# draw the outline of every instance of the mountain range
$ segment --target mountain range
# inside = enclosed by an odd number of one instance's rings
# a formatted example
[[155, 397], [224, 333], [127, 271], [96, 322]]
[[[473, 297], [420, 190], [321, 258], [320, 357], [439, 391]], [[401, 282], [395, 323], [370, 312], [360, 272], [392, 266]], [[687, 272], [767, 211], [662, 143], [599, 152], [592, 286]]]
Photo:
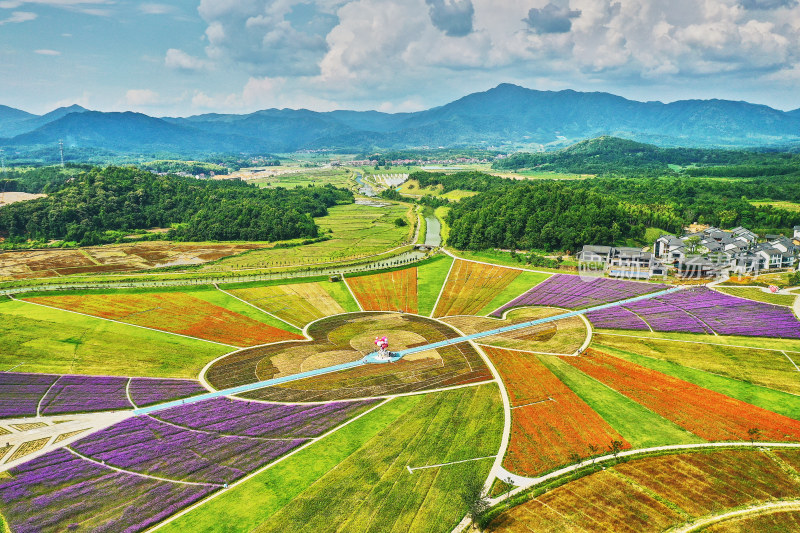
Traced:
[[153, 117], [139, 113], [90, 111], [78, 106], [60, 108], [41, 116], [0, 105], [0, 145], [5, 151], [22, 153], [63, 142], [67, 148], [95, 149], [117, 153], [173, 152], [185, 154], [210, 153], [278, 153], [309, 149], [374, 150], [378, 149], [478, 147], [506, 150], [555, 148], [585, 139], [607, 135], [663, 146], [714, 147], [800, 147], [800, 109], [786, 112], [748, 102], [721, 100], [687, 100], [670, 103], [640, 102], [603, 92], [539, 91], [503, 83], [488, 91], [470, 94], [451, 103], [420, 112], [391, 114], [374, 111], [346, 111], [318, 112], [302, 109], [269, 109], [247, 114], [206, 114], [187, 117]]

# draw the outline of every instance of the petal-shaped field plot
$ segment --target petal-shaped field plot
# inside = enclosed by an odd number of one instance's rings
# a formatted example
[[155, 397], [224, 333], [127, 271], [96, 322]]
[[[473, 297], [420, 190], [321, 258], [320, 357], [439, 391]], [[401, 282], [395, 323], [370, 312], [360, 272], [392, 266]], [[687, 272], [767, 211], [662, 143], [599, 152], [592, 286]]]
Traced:
[[[395, 351], [457, 337], [458, 333], [446, 324], [422, 316], [391, 313], [365, 313], [348, 314], [322, 319], [307, 328], [312, 341], [293, 341], [242, 350], [226, 356], [212, 364], [205, 377], [212, 386], [222, 389], [359, 360], [375, 349], [373, 342], [378, 335], [388, 335], [391, 350]], [[414, 354], [390, 364], [368, 365], [264, 388], [244, 395], [249, 398], [283, 401], [318, 401], [386, 395], [432, 389], [491, 379], [491, 375], [477, 351], [468, 343], [463, 343]]]

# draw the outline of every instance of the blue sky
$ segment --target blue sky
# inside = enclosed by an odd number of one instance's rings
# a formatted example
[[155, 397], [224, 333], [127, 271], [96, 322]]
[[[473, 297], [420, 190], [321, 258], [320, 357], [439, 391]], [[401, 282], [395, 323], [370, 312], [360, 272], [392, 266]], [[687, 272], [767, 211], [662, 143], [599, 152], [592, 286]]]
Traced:
[[0, 0], [0, 103], [39, 114], [72, 102], [97, 110], [135, 110], [158, 116], [224, 112], [246, 112], [272, 107], [412, 111], [445, 103], [506, 81], [541, 90], [609, 91], [632, 99], [669, 101], [691, 98], [723, 98], [761, 103], [782, 109], [800, 109], [800, 7], [797, 0], [399, 0], [179, 0], [168, 2], [131, 2], [119, 0]]

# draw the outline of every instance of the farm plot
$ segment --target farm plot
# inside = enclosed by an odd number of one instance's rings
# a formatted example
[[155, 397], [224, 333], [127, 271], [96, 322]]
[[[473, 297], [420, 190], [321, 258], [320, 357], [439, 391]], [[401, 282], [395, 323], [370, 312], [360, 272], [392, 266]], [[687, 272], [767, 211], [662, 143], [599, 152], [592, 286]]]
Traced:
[[[457, 332], [443, 324], [420, 316], [391, 313], [371, 313], [367, 312], [337, 316], [315, 322], [308, 329], [308, 333], [315, 341], [292, 342], [254, 348], [233, 353], [213, 364], [205, 377], [213, 386], [220, 389], [357, 360], [374, 350], [374, 338], [379, 334], [386, 334], [390, 341], [390, 349], [397, 350], [457, 337]], [[278, 401], [325, 401], [339, 399], [357, 398], [428, 389], [490, 379], [490, 374], [476, 351], [466, 343], [412, 355], [389, 365], [368, 365], [266, 388], [246, 394], [247, 398]]]
[[[583, 343], [588, 333], [584, 323], [579, 316], [481, 338], [479, 343], [496, 347], [545, 353], [569, 355], [576, 351]], [[466, 316], [446, 317], [442, 320], [466, 334], [471, 334], [503, 327], [508, 325], [521, 323], [564, 313], [564, 311], [551, 308], [519, 308], [509, 312], [505, 320], [482, 317]]]
[[[622, 448], [629, 448], [630, 444], [614, 429], [563, 383], [534, 355], [516, 351], [485, 347], [486, 353], [496, 365], [508, 390], [512, 407], [512, 428], [510, 445], [504, 461], [504, 467], [513, 472], [525, 475], [539, 474], [570, 462], [573, 454], [584, 458], [606, 450], [612, 441], [620, 441]], [[590, 450], [589, 446], [596, 446], [595, 451]]]
[[72, 444], [70, 448], [90, 459], [131, 472], [153, 475], [171, 480], [221, 485], [230, 483], [304, 443], [306, 439], [288, 439], [274, 440], [216, 434], [212, 432], [192, 430], [175, 426], [146, 416], [131, 418], [95, 433]]
[[[165, 527], [167, 533], [189, 529], [199, 532], [217, 531], [220, 523], [228, 524], [231, 532], [267, 531], [322, 532], [334, 531], [390, 533], [409, 532], [443, 533], [451, 531], [468, 510], [461, 497], [466, 479], [474, 479], [482, 482], [487, 476], [500, 443], [503, 419], [500, 399], [496, 385], [484, 385], [422, 396], [396, 398], [342, 429], [225, 493]], [[484, 457], [490, 458], [407, 472], [407, 468], [447, 463]]]
[[365, 311], [398, 311], [416, 314], [418, 310], [417, 285], [417, 267], [364, 276], [347, 277], [347, 282]]
[[152, 330], [147, 330], [128, 325], [10, 300], [0, 300], [0, 336], [2, 343], [0, 354], [0, 370], [16, 369], [21, 371], [57, 374], [128, 375], [194, 378], [207, 362], [229, 351], [229, 347]]
[[490, 524], [488, 532], [543, 532], [572, 530], [658, 532], [680, 525], [692, 519], [733, 508], [800, 495], [798, 483], [765, 453], [755, 450], [725, 450], [661, 456], [628, 461], [571, 482], [511, 509], [501, 515]]
[[[647, 300], [632, 303], [625, 307], [643, 319], [653, 331], [673, 332], [715, 333], [722, 335], [738, 335], [800, 339], [800, 323], [788, 307], [752, 301], [725, 294], [703, 287], [694, 287]], [[611, 309], [588, 313], [589, 318], [600, 327], [611, 327], [613, 318], [608, 314], [613, 312]], [[624, 327], [626, 322], [615, 327]], [[644, 329], [637, 325], [637, 329]]]
[[128, 382], [128, 378], [116, 377], [74, 376], [60, 376], [41, 400], [39, 408], [40, 413], [44, 415], [125, 409], [133, 407], [127, 399], [126, 389]]
[[26, 301], [161, 330], [236, 346], [249, 346], [284, 340], [297, 339], [302, 336], [270, 326], [187, 294], [175, 291], [163, 293], [129, 293], [65, 295], [27, 297]]
[[125, 409], [134, 407], [128, 400], [128, 391], [138, 407], [187, 397], [206, 391], [198, 382], [187, 380], [148, 378], [132, 378], [101, 376], [55, 375], [2, 372], [0, 376], [0, 418], [37, 417], [37, 412], [42, 415], [50, 415]]
[[232, 294], [266, 311], [291, 324], [301, 327], [310, 322], [328, 316], [344, 313], [353, 309], [345, 309], [321, 283], [297, 283], [284, 285], [258, 286], [225, 289]]
[[[800, 394], [800, 374], [787, 356], [778, 351], [695, 343], [679, 342], [666, 340], [637, 338], [597, 334], [593, 338], [593, 344], [602, 349], [607, 347], [675, 363], [684, 366], [795, 394]], [[796, 357], [800, 364], [800, 354], [789, 354]]]
[[588, 349], [585, 356], [564, 359], [571, 365], [700, 437], [710, 441], [734, 440], [745, 441], [751, 439], [748, 430], [758, 427], [762, 441], [800, 441], [800, 422], [791, 418], [749, 404], [722, 394], [606, 354], [594, 349]]
[[591, 307], [667, 289], [667, 285], [597, 278], [588, 278], [575, 275], [557, 274], [550, 277], [494, 312], [492, 316], [500, 317], [507, 310], [515, 307], [528, 306], [551, 306], [572, 309]]
[[722, 521], [709, 526], [703, 529], [704, 532], [711, 533], [748, 533], [756, 531], [764, 533], [781, 533], [800, 530], [800, 511], [780, 510], [769, 512], [755, 513]]
[[518, 277], [521, 271], [497, 266], [460, 260], [456, 260], [452, 268], [435, 310], [432, 316], [438, 317], [458, 315], [473, 315], [477, 313], [497, 295]]
[[59, 449], [27, 462], [9, 471], [10, 477], [0, 478], [0, 511], [13, 531], [62, 531], [76, 528], [72, 524], [84, 530], [107, 531], [142, 531], [216, 490], [216, 486], [173, 483], [116, 471], [99, 464], [82, 459], [63, 449]]
[[141, 407], [185, 398], [206, 392], [208, 391], [201, 386], [199, 382], [191, 380], [167, 379], [139, 378], [131, 378], [128, 389], [131, 399], [136, 406]]
[[160, 420], [189, 429], [226, 435], [271, 438], [302, 438], [317, 437], [370, 407], [375, 404], [377, 400], [370, 400], [307, 405], [268, 404], [221, 398], [216, 398], [165, 410], [152, 415]]
[[21, 373], [10, 373], [2, 372], [0, 376], [0, 418], [13, 418], [32, 417], [36, 416], [39, 403], [48, 390], [60, 376], [54, 375], [29, 374]]
[[432, 311], [442, 287], [446, 281], [447, 275], [454, 260], [450, 256], [444, 255], [439, 255], [424, 261], [417, 266], [418, 313], [425, 316], [429, 316]]

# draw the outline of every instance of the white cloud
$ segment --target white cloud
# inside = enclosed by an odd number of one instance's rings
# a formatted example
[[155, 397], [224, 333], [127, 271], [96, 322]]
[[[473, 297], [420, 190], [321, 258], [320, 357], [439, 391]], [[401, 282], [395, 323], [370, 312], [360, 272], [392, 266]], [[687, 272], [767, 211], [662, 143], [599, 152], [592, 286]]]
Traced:
[[127, 91], [125, 96], [126, 104], [137, 107], [158, 105], [162, 103], [162, 99], [158, 93], [152, 90], [146, 89], [133, 89]]
[[730, 79], [751, 82], [795, 78], [800, 56], [800, 4], [792, 0], [674, 0], [668, 3], [642, 0], [388, 0], [201, 0], [198, 11], [207, 24], [205, 57], [196, 58], [174, 48], [168, 51], [165, 63], [172, 68], [190, 70], [214, 67], [220, 71], [249, 76], [240, 93], [213, 95], [198, 91], [194, 98], [196, 106], [263, 107], [313, 102], [320, 106], [379, 107], [393, 109], [446, 101], [449, 97], [510, 80], [545, 88], [629, 86], [655, 84], [693, 88], [712, 82], [725, 87]]
[[175, 6], [165, 4], [157, 3], [144, 3], [139, 5], [139, 11], [145, 14], [158, 15], [170, 14], [175, 12], [176, 10]]
[[41, 55], [50, 56], [57, 56], [61, 55], [61, 52], [59, 51], [54, 50], [50, 49], [36, 49], [38, 50], [34, 50], [34, 53]]
[[105, 8], [98, 8], [92, 6], [110, 6], [116, 3], [114, 0], [0, 0], [0, 8], [11, 9], [17, 8], [21, 6], [30, 6], [37, 5], [60, 8], [96, 16], [106, 16], [110, 15], [110, 11]]
[[210, 64], [208, 61], [194, 57], [179, 49], [168, 49], [164, 61], [166, 66], [172, 69], [188, 71], [194, 71], [203, 70], [209, 68]]
[[37, 14], [30, 12], [15, 11], [11, 13], [11, 16], [5, 19], [0, 19], [0, 25], [15, 23], [21, 23], [31, 21], [37, 19]]

